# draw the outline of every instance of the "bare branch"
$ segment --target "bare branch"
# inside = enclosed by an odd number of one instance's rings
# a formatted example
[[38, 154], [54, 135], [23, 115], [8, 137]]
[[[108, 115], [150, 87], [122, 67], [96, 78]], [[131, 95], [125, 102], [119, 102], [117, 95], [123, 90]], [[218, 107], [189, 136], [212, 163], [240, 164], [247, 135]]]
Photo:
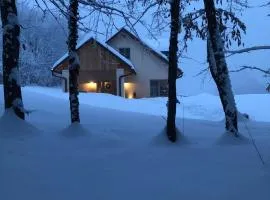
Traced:
[[248, 53], [252, 51], [265, 50], [270, 50], [270, 45], [266, 45], [264, 46], [255, 46], [247, 48], [236, 50], [226, 50], [225, 52], [229, 54], [227, 57], [237, 54], [246, 53]]
[[198, 73], [193, 76], [196, 77], [208, 72], [209, 71], [209, 67], [206, 68], [202, 70]]
[[235, 70], [231, 70], [228, 72], [238, 72], [249, 69], [250, 70], [256, 70], [261, 72], [267, 75], [270, 75], [270, 68], [266, 70], [258, 67], [250, 66], [241, 66], [239, 69]]

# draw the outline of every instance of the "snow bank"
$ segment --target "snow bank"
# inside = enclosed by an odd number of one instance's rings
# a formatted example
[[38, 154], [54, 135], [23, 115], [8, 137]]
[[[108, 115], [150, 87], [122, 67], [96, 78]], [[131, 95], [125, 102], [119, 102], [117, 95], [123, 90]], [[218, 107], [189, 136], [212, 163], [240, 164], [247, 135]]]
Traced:
[[176, 142], [172, 144], [168, 139], [166, 133], [166, 127], [161, 133], [154, 137], [151, 143], [153, 146], [162, 147], [169, 147], [167, 146], [174, 147], [180, 147], [192, 144], [192, 142], [184, 135], [178, 130], [177, 133], [177, 140]]
[[238, 134], [240, 135], [236, 138], [234, 135], [227, 133], [229, 132], [225, 132], [220, 138], [219, 137], [216, 143], [219, 145], [246, 145], [251, 144], [251, 140], [245, 136], [241, 134]]
[[4, 113], [2, 117], [1, 115], [0, 121], [0, 125], [1, 129], [0, 133], [0, 137], [5, 138], [21, 137], [28, 136], [34, 136], [39, 134], [41, 132], [38, 129], [29, 123], [22, 120], [17, 117], [13, 111], [14, 110], [9, 110], [5, 112]]
[[81, 124], [75, 123], [76, 124], [72, 124], [66, 128], [61, 131], [60, 130], [60, 135], [68, 138], [73, 138], [85, 136], [90, 135], [89, 131], [82, 126]]
[[[124, 99], [124, 98], [108, 94], [96, 93], [80, 93], [79, 98], [81, 104], [89, 105], [95, 107], [106, 108], [130, 112], [140, 113], [158, 116], [167, 116], [167, 106], [166, 108], [167, 98], [162, 97], [156, 98], [130, 99]], [[179, 97], [181, 104], [177, 106], [177, 118], [210, 120], [211, 121], [220, 121], [224, 119], [224, 116], [219, 97], [211, 94], [203, 93], [202, 94], [186, 97]], [[248, 94], [246, 95], [236, 95], [235, 98], [238, 110], [242, 113], [247, 113], [251, 120], [266, 122], [270, 122], [270, 110], [268, 105], [270, 101], [270, 94]], [[53, 97], [68, 100], [68, 94], [64, 93], [58, 88], [30, 87], [25, 87], [24, 91], [38, 94], [44, 94]]]
[[[150, 109], [156, 109], [163, 98], [135, 100], [127, 100], [117, 97], [92, 94], [85, 97], [85, 103], [81, 104], [81, 124], [69, 125], [69, 108], [68, 99], [59, 90], [51, 89], [44, 89], [37, 92], [24, 88], [23, 93], [25, 106], [36, 110], [28, 116], [26, 121], [16, 121], [13, 116], [4, 115], [0, 124], [0, 133], [6, 130], [7, 126], [16, 133], [25, 130], [33, 132], [37, 126], [41, 130], [37, 136], [30, 139], [4, 138], [0, 136], [0, 200], [15, 200], [19, 199], [40, 200], [57, 199], [72, 200], [76, 199], [129, 200], [159, 200], [200, 199], [237, 200], [241, 199], [250, 200], [258, 199], [263, 200], [269, 200], [269, 169], [262, 165], [256, 151], [252, 145], [237, 145], [245, 143], [224, 134], [224, 123], [209, 121], [177, 118], [176, 123], [178, 128], [183, 134], [178, 143], [174, 144], [168, 143], [164, 132], [165, 120], [161, 116], [147, 115], [136, 112], [128, 112], [127, 102], [139, 109], [137, 102], [143, 102], [147, 105], [155, 105]], [[251, 121], [248, 126], [267, 166], [270, 161], [270, 151], [269, 123], [260, 123]], [[209, 101], [188, 97], [190, 105], [194, 104], [203, 106], [208, 104], [207, 111], [218, 105], [213, 96], [201, 95]], [[126, 110], [110, 109], [110, 102], [105, 103], [105, 100], [117, 102], [123, 104]], [[239, 126], [240, 133], [245, 137], [249, 136], [246, 128], [242, 122]], [[108, 108], [95, 107], [91, 104], [102, 105]], [[147, 109], [149, 107], [143, 107], [139, 110]], [[0, 90], [0, 103], [2, 103], [1, 94]], [[87, 99], [91, 105], [86, 104]]]

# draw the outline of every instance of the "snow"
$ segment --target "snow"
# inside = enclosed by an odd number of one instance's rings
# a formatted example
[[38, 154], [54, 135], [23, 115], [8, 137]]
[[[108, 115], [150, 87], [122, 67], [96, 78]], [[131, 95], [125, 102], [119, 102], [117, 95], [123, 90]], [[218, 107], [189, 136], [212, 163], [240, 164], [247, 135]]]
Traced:
[[73, 70], [77, 69], [80, 65], [80, 62], [78, 54], [77, 55], [76, 51], [71, 51], [69, 55], [71, 58], [72, 62], [69, 66], [69, 70]]
[[16, 108], [20, 109], [20, 111], [26, 113], [27, 112], [24, 108], [22, 100], [19, 98], [18, 98], [14, 99], [14, 101], [12, 103], [13, 107]]
[[[132, 32], [133, 31], [130, 31], [126, 28], [121, 28], [126, 31], [132, 35], [136, 38], [138, 38], [142, 44], [156, 53], [161, 57], [167, 61], [169, 61], [167, 56], [165, 55], [160, 51], [159, 51], [157, 47], [154, 47], [156, 46], [152, 44], [153, 42], [152, 40], [151, 42], [146, 40], [141, 39], [141, 37], [140, 37]], [[113, 35], [112, 37], [114, 37]]]
[[9, 82], [15, 81], [16, 83], [16, 84], [20, 85], [19, 70], [20, 69], [16, 66], [17, 67], [13, 67], [11, 70], [11, 72], [9, 76]]
[[135, 68], [131, 61], [121, 54], [119, 52], [109, 45], [108, 44], [101, 41], [98, 41], [101, 45], [107, 49], [120, 58], [126, 63], [130, 66], [131, 66], [132, 69], [135, 70]]
[[[91, 34], [86, 34], [80, 41], [79, 39], [78, 45], [77, 43], [76, 49], [78, 49], [84, 45], [86, 43], [92, 39], [97, 42], [105, 48], [109, 50], [109, 51], [115, 55], [127, 64], [134, 70], [135, 70], [135, 68], [131, 61], [125, 57], [113, 48], [104, 42], [102, 42], [102, 41], [92, 37]], [[68, 58], [68, 53], [65, 53], [60, 59], [55, 62], [52, 68], [53, 69], [57, 66], [67, 58]]]
[[4, 114], [0, 119], [0, 125], [1, 129], [0, 137], [3, 138], [22, 137], [28, 136], [32, 136], [36, 135], [39, 131], [38, 129], [29, 123], [25, 122], [22, 120], [17, 118], [14, 113], [13, 110], [9, 110], [4, 113]]
[[14, 13], [9, 12], [7, 17], [8, 23], [9, 24], [14, 26], [19, 24], [18, 19], [16, 14]]
[[[166, 102], [164, 98], [132, 100], [127, 100], [109, 95], [101, 94], [80, 94], [81, 124], [69, 125], [69, 107], [68, 96], [56, 88], [25, 87], [22, 91], [25, 106], [33, 111], [27, 118], [26, 122], [16, 118], [13, 113], [6, 112], [0, 119], [0, 199], [11, 200], [22, 199], [35, 200], [62, 199], [69, 200], [80, 199], [109, 200], [113, 199], [146, 200], [153, 199], [157, 200], [202, 199], [236, 200], [240, 199], [251, 200], [255, 199], [268, 200], [270, 196], [269, 188], [270, 184], [270, 140], [269, 133], [270, 127], [268, 109], [269, 95], [244, 95], [236, 96], [236, 101], [242, 111], [246, 111], [258, 121], [252, 120], [246, 123], [240, 123], [241, 138], [237, 140], [224, 132], [224, 124], [206, 113], [221, 109], [216, 96], [205, 94], [182, 98], [185, 105], [186, 119], [177, 118], [177, 125], [181, 133], [179, 142], [175, 144], [169, 143], [164, 135], [165, 120], [161, 117], [162, 113], [157, 109]], [[263, 165], [254, 146], [247, 130], [251, 133], [265, 164]], [[3, 92], [0, 86], [0, 111], [3, 111]], [[201, 112], [202, 116], [194, 114], [191, 108], [193, 104]], [[268, 122], [259, 122], [263, 115]], [[255, 102], [261, 102], [259, 107], [254, 106]], [[187, 119], [199, 117], [205, 120]]]
[[9, 34], [8, 31], [12, 30], [14, 27], [15, 26], [19, 24], [18, 19], [16, 15], [17, 14], [15, 14], [11, 12], [9, 12], [7, 18], [7, 24], [3, 27], [4, 31], [4, 34]]
[[[79, 95], [80, 103], [83, 104], [101, 108], [105, 108], [130, 112], [133, 112], [158, 116], [166, 116], [167, 110], [166, 104], [167, 102], [167, 98], [160, 97], [156, 98], [128, 99], [104, 93], [80, 93]], [[224, 116], [221, 103], [218, 96], [206, 93], [201, 93], [203, 94], [185, 97], [178, 97], [181, 105], [177, 104], [177, 116], [181, 118], [198, 119], [213, 121], [219, 121], [223, 120]], [[270, 112], [265, 112], [270, 101], [270, 94], [248, 94], [246, 95], [236, 95], [235, 98], [239, 112], [248, 114], [253, 121], [270, 122]], [[54, 98], [64, 99], [68, 99], [68, 93], [63, 93], [60, 88], [32, 87], [24, 87], [24, 91], [44, 95], [50, 96]], [[259, 100], [260, 104], [253, 105]]]

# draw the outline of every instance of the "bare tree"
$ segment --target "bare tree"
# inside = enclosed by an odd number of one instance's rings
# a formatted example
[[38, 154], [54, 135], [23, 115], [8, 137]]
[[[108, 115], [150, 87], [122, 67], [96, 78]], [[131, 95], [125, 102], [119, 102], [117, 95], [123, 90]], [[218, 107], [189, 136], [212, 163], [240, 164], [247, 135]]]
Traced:
[[69, 11], [68, 29], [69, 29], [68, 43], [69, 57], [69, 98], [70, 102], [71, 122], [73, 123], [78, 122], [76, 123], [80, 123], [79, 107], [78, 90], [78, 78], [80, 67], [79, 56], [77, 55], [76, 48], [78, 37], [78, 23], [77, 25], [78, 19], [78, 0], [70, 0]]
[[18, 20], [17, 13], [16, 0], [0, 0], [1, 12], [1, 16], [3, 31], [3, 54], [2, 52], [3, 58], [3, 75], [4, 91], [5, 109], [9, 109], [12, 108], [17, 116], [22, 119], [26, 118], [25, 117], [21, 90], [19, 78], [19, 68], [18, 64], [20, 51], [20, 43], [19, 39], [20, 35], [20, 26]]
[[[113, 29], [119, 29], [118, 22], [121, 21], [120, 25], [122, 28], [123, 24], [128, 27], [137, 35], [136, 29], [133, 27], [137, 24], [141, 24], [144, 25], [142, 18], [151, 8], [158, 4], [158, 1], [154, 0], [155, 1], [150, 4], [144, 7], [146, 9], [141, 12], [136, 9], [136, 12], [133, 9], [137, 2], [145, 1], [147, 2], [149, 0], [130, 0], [126, 1], [112, 0], [78, 0], [80, 7], [83, 10], [85, 14], [78, 18], [79, 30], [86, 32], [90, 32], [107, 36], [112, 34]], [[68, 11], [68, 0], [35, 0], [36, 4], [44, 11], [50, 12], [57, 20], [57, 17], [53, 11], [52, 4], [61, 14], [67, 18], [69, 17]], [[84, 23], [85, 18], [89, 20], [89, 23]]]

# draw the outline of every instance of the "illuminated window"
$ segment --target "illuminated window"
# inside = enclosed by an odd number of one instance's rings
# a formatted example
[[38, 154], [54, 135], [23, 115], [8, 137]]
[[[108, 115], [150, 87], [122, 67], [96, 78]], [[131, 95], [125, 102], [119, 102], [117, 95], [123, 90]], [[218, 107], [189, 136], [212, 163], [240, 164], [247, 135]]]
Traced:
[[83, 86], [83, 90], [87, 92], [96, 92], [97, 90], [97, 83], [96, 83], [92, 81], [89, 82], [84, 84]]
[[132, 83], [126, 82], [128, 83], [124, 83], [125, 97], [130, 99], [135, 98], [136, 98], [136, 93], [134, 92], [135, 88], [134, 83]]

